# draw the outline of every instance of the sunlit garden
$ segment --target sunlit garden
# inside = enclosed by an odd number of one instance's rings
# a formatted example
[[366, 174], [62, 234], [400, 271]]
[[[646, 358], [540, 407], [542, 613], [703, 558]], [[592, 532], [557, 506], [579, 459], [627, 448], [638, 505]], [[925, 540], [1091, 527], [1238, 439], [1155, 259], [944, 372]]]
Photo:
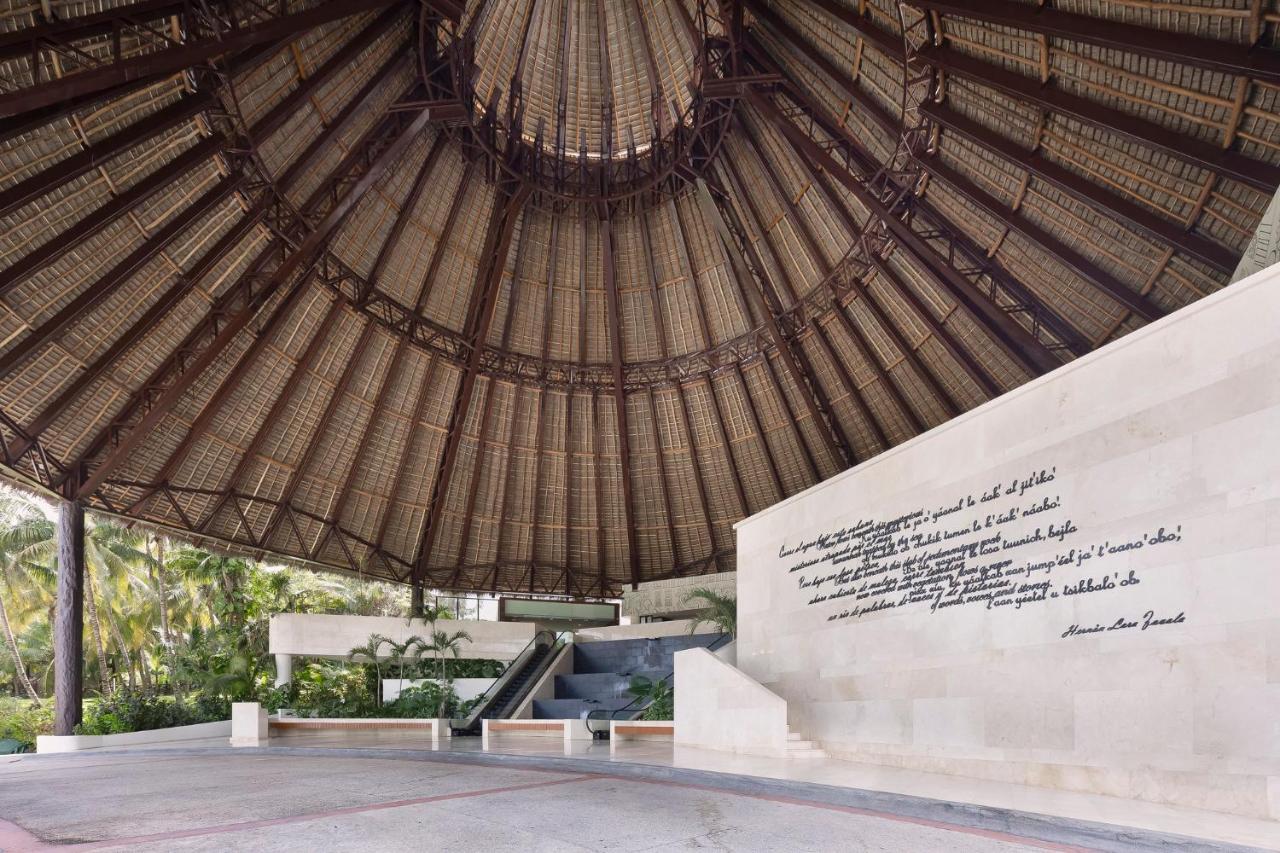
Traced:
[[[270, 709], [287, 708], [304, 717], [434, 717], [467, 712], [449, 685], [457, 677], [497, 677], [504, 664], [491, 660], [457, 659], [468, 638], [465, 632], [437, 630], [436, 621], [455, 615], [441, 604], [427, 605], [408, 638], [398, 642], [376, 635], [349, 653], [347, 661], [315, 660], [295, 665], [291, 683], [275, 688], [274, 665], [268, 650], [268, 619], [281, 612], [405, 617], [407, 622], [411, 598], [407, 587], [226, 556], [104, 517], [89, 516], [86, 527], [84, 716], [78, 734], [112, 734], [226, 720], [232, 702], [257, 701]], [[56, 526], [53, 508], [37, 498], [0, 486], [0, 614], [5, 650], [0, 662], [0, 750], [31, 751], [38, 735], [51, 733], [53, 717], [53, 622], [56, 587]], [[423, 681], [383, 704], [378, 686], [383, 677]]]

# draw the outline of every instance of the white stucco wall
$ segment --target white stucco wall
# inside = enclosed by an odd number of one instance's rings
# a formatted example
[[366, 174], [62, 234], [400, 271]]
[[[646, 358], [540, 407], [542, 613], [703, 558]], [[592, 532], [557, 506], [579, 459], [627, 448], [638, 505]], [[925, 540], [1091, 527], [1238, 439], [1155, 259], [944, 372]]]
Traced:
[[[788, 700], [791, 723], [833, 754], [878, 763], [1169, 802], [1257, 816], [1280, 817], [1280, 268], [1273, 267], [740, 523], [738, 529], [739, 667]], [[885, 538], [891, 550], [866, 561], [856, 550], [870, 541], [860, 524], [904, 517], [909, 521]], [[937, 552], [960, 545], [974, 548], [955, 564]]]
[[713, 653], [702, 647], [677, 652], [674, 656], [674, 683], [675, 703], [674, 738], [676, 744], [757, 755], [780, 757], [787, 755], [788, 709], [785, 701]]
[[[405, 618], [283, 613], [272, 616], [269, 626], [269, 649], [270, 653], [318, 657], [345, 658], [352, 648], [365, 644], [373, 633], [380, 634], [400, 643], [412, 635], [426, 636], [431, 628], [421, 618], [410, 621]], [[436, 623], [436, 629], [450, 633], [465, 629], [474, 641], [462, 643], [459, 654], [461, 658], [509, 661], [515, 658], [533, 638], [536, 630], [532, 623], [499, 622], [475, 620], [442, 620]]]

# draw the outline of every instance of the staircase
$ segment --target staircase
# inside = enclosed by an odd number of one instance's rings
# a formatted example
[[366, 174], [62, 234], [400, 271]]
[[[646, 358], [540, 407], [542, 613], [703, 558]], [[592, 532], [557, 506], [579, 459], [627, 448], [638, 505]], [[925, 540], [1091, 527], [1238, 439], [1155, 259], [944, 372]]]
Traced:
[[[618, 711], [632, 704], [634, 697], [627, 691], [632, 677], [643, 676], [656, 683], [672, 674], [674, 667], [674, 654], [685, 649], [710, 646], [721, 638], [720, 634], [708, 634], [639, 639], [575, 643], [573, 650], [573, 673], [555, 676], [554, 698], [533, 700], [533, 715], [534, 719], [576, 719], [591, 711]], [[644, 709], [636, 708], [627, 718], [636, 716]]]
[[821, 758], [826, 758], [827, 754], [813, 741], [804, 739], [802, 734], [792, 731], [788, 724], [787, 735], [787, 757], [800, 759]]

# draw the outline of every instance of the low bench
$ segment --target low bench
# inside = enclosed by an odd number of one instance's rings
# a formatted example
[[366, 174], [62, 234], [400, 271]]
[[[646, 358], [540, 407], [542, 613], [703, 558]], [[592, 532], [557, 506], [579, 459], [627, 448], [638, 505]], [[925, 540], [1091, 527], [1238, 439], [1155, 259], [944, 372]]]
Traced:
[[448, 719], [360, 718], [324, 718], [269, 717], [269, 734], [302, 731], [328, 730], [353, 731], [410, 730], [430, 733], [432, 740], [451, 737]]
[[674, 742], [674, 721], [628, 720], [611, 720], [609, 730], [611, 745], [620, 741], [635, 740]]
[[578, 740], [592, 740], [593, 736], [583, 719], [483, 719], [482, 724], [482, 748], [488, 749], [491, 737], [503, 736], [558, 738], [567, 743]]
[[230, 742], [232, 746], [266, 746], [272, 734], [281, 735], [293, 732], [316, 731], [413, 731], [428, 735], [433, 743], [451, 736], [450, 721], [446, 719], [362, 718], [319, 718], [284, 715], [269, 716], [259, 703], [234, 703], [232, 709], [231, 733]]

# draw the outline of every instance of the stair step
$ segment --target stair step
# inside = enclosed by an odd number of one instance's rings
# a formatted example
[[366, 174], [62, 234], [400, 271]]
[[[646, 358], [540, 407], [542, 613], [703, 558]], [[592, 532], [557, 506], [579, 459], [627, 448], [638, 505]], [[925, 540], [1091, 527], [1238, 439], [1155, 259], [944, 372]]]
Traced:
[[787, 747], [788, 751], [803, 751], [817, 748], [815, 742], [810, 740], [789, 740]]
[[803, 740], [803, 735], [797, 732], [791, 731], [788, 726], [788, 732], [787, 737], [788, 741], [799, 741]]
[[808, 759], [815, 759], [828, 757], [825, 751], [819, 748], [813, 748], [802, 750], [789, 750], [787, 754], [787, 758]]

